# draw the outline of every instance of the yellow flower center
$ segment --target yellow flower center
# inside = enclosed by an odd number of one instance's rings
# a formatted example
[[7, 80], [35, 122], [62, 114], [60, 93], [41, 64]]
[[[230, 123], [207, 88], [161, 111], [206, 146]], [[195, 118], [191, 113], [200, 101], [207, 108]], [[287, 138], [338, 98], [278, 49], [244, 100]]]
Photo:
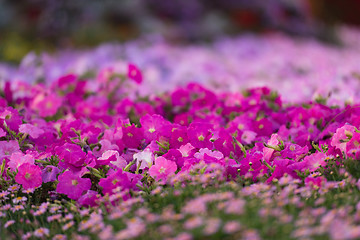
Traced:
[[78, 181], [76, 180], [72, 180], [72, 184], [73, 186], [77, 186], [78, 185]]
[[199, 141], [204, 141], [204, 139], [205, 139], [203, 135], [200, 135], [198, 138]]

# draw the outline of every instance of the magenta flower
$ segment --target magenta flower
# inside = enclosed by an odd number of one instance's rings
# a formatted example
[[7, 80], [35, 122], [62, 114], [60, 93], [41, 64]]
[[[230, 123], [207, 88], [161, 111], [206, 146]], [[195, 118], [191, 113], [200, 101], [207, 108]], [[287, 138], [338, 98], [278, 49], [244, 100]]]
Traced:
[[87, 192], [78, 199], [78, 201], [81, 206], [90, 207], [96, 206], [96, 202], [98, 199], [100, 195], [99, 196], [98, 192], [92, 190], [88, 190]]
[[0, 111], [0, 123], [2, 126], [5, 122], [7, 126], [8, 126], [10, 130], [17, 131], [19, 127], [19, 126], [22, 122], [22, 118], [19, 114], [18, 110], [14, 109], [11, 107], [6, 107]]
[[24, 189], [35, 188], [41, 186], [42, 182], [41, 171], [40, 167], [32, 164], [26, 163], [24, 164], [23, 164], [18, 168], [18, 172], [16, 176], [15, 175], [15, 180], [17, 183], [22, 185]]
[[86, 153], [83, 151], [79, 145], [68, 143], [63, 144], [65, 145], [56, 148], [55, 151], [58, 156], [59, 156], [60, 162], [59, 160], [59, 165], [65, 169], [72, 166], [75, 167], [82, 167], [84, 163], [86, 157]]
[[187, 134], [190, 142], [194, 147], [201, 148], [206, 148], [213, 149], [213, 144], [210, 140], [213, 134], [209, 131], [212, 129], [212, 125], [207, 123], [203, 123], [197, 122], [195, 123], [191, 123], [188, 129], [188, 130]]
[[184, 106], [190, 102], [190, 98], [189, 93], [187, 90], [180, 88], [172, 92], [171, 97], [171, 101], [173, 106]]
[[110, 175], [106, 178], [104, 178], [99, 181], [99, 185], [103, 188], [103, 193], [106, 194], [106, 193], [111, 194], [113, 193], [113, 189], [118, 188], [116, 187], [121, 187], [122, 189], [126, 189], [131, 187], [131, 181], [130, 181], [126, 172], [123, 172], [122, 169], [119, 169], [118, 171]]
[[154, 178], [158, 181], [166, 181], [167, 177], [170, 175], [175, 173], [177, 169], [177, 166], [175, 162], [171, 161], [168, 160], [163, 157], [159, 157], [155, 159], [155, 165], [152, 166], [149, 170], [149, 172], [150, 176]]
[[56, 191], [59, 193], [65, 194], [66, 195], [71, 199], [77, 200], [78, 199], [82, 196], [83, 192], [90, 190], [91, 186], [91, 180], [87, 178], [81, 178], [70, 171], [67, 171], [60, 175], [59, 174], [58, 180], [59, 182], [57, 186]]
[[161, 130], [165, 128], [163, 127], [169, 123], [161, 116], [156, 114], [152, 115], [147, 114], [140, 119], [141, 126], [144, 131], [144, 135], [147, 141], [158, 140], [159, 136], [163, 135]]
[[142, 74], [138, 68], [133, 64], [129, 64], [128, 67], [128, 77], [134, 81], [139, 84], [142, 82], [143, 78]]
[[170, 136], [169, 143], [171, 148], [177, 148], [181, 146], [186, 144], [188, 141], [187, 131], [186, 127], [179, 125], [174, 124], [172, 127]]
[[326, 178], [322, 176], [318, 177], [312, 177], [308, 176], [305, 180], [305, 185], [312, 188], [316, 190], [321, 189], [322, 185], [323, 187], [326, 182], [327, 182]]
[[143, 132], [141, 128], [137, 128], [133, 123], [133, 125], [126, 127], [123, 128], [123, 136], [122, 140], [127, 148], [138, 148], [143, 138]]

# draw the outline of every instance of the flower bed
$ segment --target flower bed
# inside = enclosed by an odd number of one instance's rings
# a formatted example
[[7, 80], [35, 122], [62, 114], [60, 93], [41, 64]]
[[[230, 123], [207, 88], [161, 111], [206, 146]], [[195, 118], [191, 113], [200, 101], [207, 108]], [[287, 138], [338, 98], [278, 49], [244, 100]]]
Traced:
[[[278, 92], [266, 87], [242, 88], [249, 83], [249, 73], [262, 72], [258, 70], [238, 70], [248, 74], [239, 76], [238, 91], [227, 90], [237, 82], [210, 79], [208, 85], [192, 82], [177, 86], [175, 67], [168, 67], [166, 62], [157, 62], [150, 57], [157, 55], [147, 48], [148, 58], [138, 65], [129, 62], [111, 59], [101, 66], [94, 66], [92, 73], [86, 66], [90, 61], [76, 55], [62, 54], [52, 66], [49, 61], [36, 66], [30, 54], [17, 71], [7, 67], [5, 73], [16, 76], [3, 84], [0, 102], [0, 141], [1, 168], [0, 217], [0, 238], [91, 239], [276, 239], [360, 239], [359, 151], [360, 133], [359, 128], [360, 108], [357, 104], [356, 81], [359, 70], [353, 60], [359, 55], [356, 49], [334, 49], [305, 41], [299, 51], [320, 49], [318, 59], [346, 54], [350, 60], [336, 66], [339, 74], [341, 68], [349, 86], [342, 86], [335, 78], [329, 79], [328, 90], [336, 92], [333, 96], [319, 95], [317, 90], [287, 89], [285, 80], [278, 79], [279, 92], [287, 90], [284, 100]], [[292, 82], [302, 76], [313, 77], [318, 73], [315, 69], [300, 73], [296, 67], [286, 72], [279, 68], [267, 77], [271, 84], [274, 76], [292, 76]], [[159, 43], [157, 50], [163, 47], [168, 60], [174, 55], [184, 57], [178, 49]], [[198, 57], [210, 50], [203, 48], [184, 48]], [[162, 67], [168, 71], [169, 81], [155, 74]], [[193, 65], [194, 76], [200, 76], [206, 71]], [[205, 77], [221, 75], [210, 66]], [[344, 92], [348, 87], [353, 99], [345, 103]], [[282, 38], [273, 41], [279, 45], [293, 40]], [[303, 97], [291, 103], [291, 94]], [[182, 57], [178, 66], [187, 66]], [[231, 54], [227, 52], [225, 59], [231, 62]], [[46, 69], [36, 76], [29, 74]], [[227, 67], [220, 74], [231, 71]], [[159, 89], [150, 88], [158, 83]], [[72, 64], [60, 67], [60, 63]], [[100, 61], [95, 54], [94, 62]], [[81, 62], [85, 65], [70, 65]], [[339, 86], [345, 87], [334, 91]]]

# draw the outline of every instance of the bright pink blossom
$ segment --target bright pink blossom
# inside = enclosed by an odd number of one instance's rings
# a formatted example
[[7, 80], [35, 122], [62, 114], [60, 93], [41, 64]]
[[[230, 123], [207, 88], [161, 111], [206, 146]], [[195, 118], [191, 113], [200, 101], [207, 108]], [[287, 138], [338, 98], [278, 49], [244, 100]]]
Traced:
[[[279, 143], [279, 138], [278, 134], [272, 134], [270, 139], [267, 143], [269, 146], [274, 147], [276, 148], [280, 142]], [[269, 148], [265, 147], [263, 150], [264, 156], [264, 160], [268, 162], [270, 159], [272, 155], [275, 150], [273, 148]]]
[[104, 194], [109, 193], [107, 194], [112, 194], [114, 189], [118, 187], [122, 188], [123, 189], [133, 189], [140, 179], [138, 178], [138, 174], [132, 174], [127, 172], [123, 172], [121, 168], [119, 170], [114, 173], [113, 173], [105, 178], [103, 178], [99, 181], [99, 185], [103, 188], [102, 190]]
[[42, 182], [41, 171], [40, 167], [33, 164], [28, 163], [24, 163], [26, 164], [22, 164], [18, 169], [18, 172], [16, 176], [15, 175], [15, 180], [17, 183], [22, 185], [24, 189], [35, 188], [41, 186]]
[[166, 181], [167, 177], [170, 175], [175, 173], [177, 169], [177, 166], [175, 162], [171, 161], [168, 160], [163, 157], [159, 157], [155, 159], [155, 165], [152, 166], [149, 170], [149, 172], [150, 176], [154, 178], [158, 181]]
[[128, 77], [134, 81], [139, 84], [142, 82], [143, 78], [142, 74], [138, 68], [133, 64], [129, 64], [128, 67]]
[[58, 180], [59, 182], [57, 186], [56, 191], [59, 193], [65, 194], [66, 195], [71, 199], [77, 200], [78, 199], [82, 196], [83, 192], [90, 190], [91, 186], [91, 180], [87, 178], [81, 178], [70, 171], [67, 171], [60, 175], [59, 174]]
[[342, 127], [337, 129], [335, 133], [332, 138], [331, 142], [331, 146], [333, 146], [339, 149], [343, 152], [347, 151], [346, 150], [346, 140], [352, 139], [351, 138], [352, 136], [355, 131], [355, 127], [347, 124]]

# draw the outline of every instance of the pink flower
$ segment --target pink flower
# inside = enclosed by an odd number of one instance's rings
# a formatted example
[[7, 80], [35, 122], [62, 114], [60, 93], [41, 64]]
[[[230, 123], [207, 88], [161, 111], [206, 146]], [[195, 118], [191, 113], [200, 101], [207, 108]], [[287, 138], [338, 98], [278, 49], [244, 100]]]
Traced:
[[150, 176], [154, 178], [158, 181], [166, 180], [168, 176], [175, 173], [177, 169], [177, 167], [176, 163], [168, 160], [163, 157], [159, 157], [155, 159], [155, 165], [152, 166], [149, 170], [149, 172]]
[[57, 192], [60, 193], [67, 195], [70, 198], [76, 200], [80, 198], [83, 192], [90, 190], [91, 186], [91, 180], [86, 178], [81, 178], [70, 171], [66, 171], [58, 177], [59, 182], [56, 189]]
[[142, 74], [138, 68], [133, 64], [129, 64], [128, 67], [128, 77], [133, 80], [137, 83], [140, 84], [142, 82], [143, 78]]
[[204, 160], [206, 154], [207, 155], [210, 157], [214, 158], [218, 160], [220, 160], [224, 158], [224, 156], [221, 152], [217, 151], [212, 151], [207, 148], [202, 148], [198, 150], [200, 151], [196, 153], [195, 152], [194, 157], [201, 160]]
[[25, 155], [21, 152], [16, 152], [11, 155], [9, 163], [9, 166], [12, 171], [16, 171], [22, 164], [28, 163], [34, 165], [35, 161], [34, 157], [28, 154]]
[[360, 143], [360, 133], [356, 132], [354, 132], [352, 137], [350, 141], [346, 143], [346, 153], [348, 157], [350, 156], [356, 159], [358, 159], [359, 155], [360, 151], [359, 153], [360, 147], [359, 149]]
[[257, 134], [256, 132], [245, 130], [241, 136], [242, 143], [243, 141], [246, 144], [251, 144], [254, 139], [256, 138]]
[[212, 129], [212, 125], [207, 123], [194, 122], [189, 125], [187, 134], [190, 142], [194, 147], [199, 148], [206, 148], [213, 149], [213, 144], [210, 140], [212, 136], [211, 132], [209, 131]]
[[131, 126], [125, 127], [123, 129], [123, 136], [122, 140], [127, 148], [138, 148], [143, 138], [143, 132], [141, 128], [137, 128], [133, 123]]
[[[279, 138], [278, 134], [272, 134], [271, 138], [270, 139], [267, 143], [268, 145], [273, 147], [277, 147], [280, 142], [279, 142], [278, 138]], [[270, 159], [272, 155], [275, 150], [273, 148], [269, 148], [265, 147], [263, 150], [264, 156], [264, 160], [268, 162], [269, 162]]]
[[41, 186], [42, 182], [41, 171], [40, 167], [29, 163], [24, 163], [26, 164], [22, 164], [18, 169], [18, 172], [16, 176], [15, 175], [15, 180], [17, 183], [22, 185], [24, 189], [35, 188]]
[[79, 204], [82, 206], [91, 207], [96, 206], [96, 202], [98, 199], [100, 195], [99, 196], [98, 192], [91, 190], [89, 190], [85, 193], [87, 194], [82, 195], [78, 200]]
[[337, 129], [335, 134], [333, 136], [331, 142], [331, 146], [333, 146], [339, 149], [343, 152], [347, 151], [346, 150], [346, 140], [350, 140], [352, 138], [353, 134], [355, 131], [355, 127], [351, 125], [345, 125], [340, 128]]
[[182, 146], [178, 149], [181, 153], [183, 157], [191, 157], [193, 156], [195, 151], [196, 151], [194, 147], [189, 143], [186, 144]]
[[151, 115], [147, 114], [141, 118], [140, 121], [142, 128], [144, 131], [144, 135], [145, 137], [149, 142], [153, 140], [157, 140], [161, 134], [162, 135], [163, 135], [161, 131], [167, 124], [167, 122], [162, 116], [155, 114]]
[[0, 141], [0, 159], [4, 159], [2, 158], [9, 156], [13, 153], [21, 151], [20, 150], [20, 148], [18, 142], [19, 141], [13, 140], [9, 141]]
[[7, 107], [3, 109], [0, 112], [0, 121], [1, 125], [6, 124], [9, 128], [10, 130], [17, 131], [19, 127], [19, 126], [22, 122], [22, 118], [19, 114], [18, 110], [14, 109], [11, 107]]
[[118, 187], [120, 187], [123, 189], [131, 189], [131, 188], [135, 189], [136, 185], [140, 179], [140, 175], [128, 173], [129, 172], [123, 172], [121, 168], [118, 171], [110, 175], [106, 178], [103, 178], [99, 181], [99, 185], [103, 188], [103, 192], [104, 194], [109, 193], [107, 194], [112, 194], [114, 189]]
[[305, 160], [307, 163], [307, 168], [308, 168], [310, 172], [312, 172], [316, 170], [322, 166], [325, 166], [326, 164], [325, 159], [326, 161], [326, 154], [321, 152], [316, 152], [318, 153], [311, 154], [311, 155], [304, 158], [304, 162]]
[[31, 124], [21, 124], [19, 128], [19, 131], [23, 133], [27, 133], [31, 137], [35, 139], [37, 138], [44, 133], [44, 132], [45, 131], [40, 128]]
[[62, 99], [60, 98], [55, 94], [47, 94], [49, 95], [42, 94], [38, 94], [34, 99], [31, 106], [32, 108], [33, 109], [38, 111], [40, 116], [42, 117], [46, 117], [53, 116], [57, 112], [59, 108], [62, 104]]
[[86, 153], [82, 150], [80, 146], [75, 144], [69, 143], [65, 143], [64, 145], [56, 148], [55, 151], [57, 155], [58, 155], [60, 160], [59, 162], [59, 166], [66, 168], [73, 166], [74, 167], [82, 167], [84, 163], [86, 157]]
[[108, 165], [110, 164], [115, 166], [118, 168], [124, 168], [127, 164], [126, 160], [122, 157], [120, 156], [118, 151], [112, 150], [108, 150], [104, 152], [101, 157], [96, 160], [96, 163], [99, 165]]
[[321, 188], [327, 181], [325, 177], [322, 176], [318, 177], [312, 177], [308, 176], [305, 180], [305, 185], [312, 188], [317, 189]]
[[0, 129], [0, 137], [2, 137], [6, 136], [7, 133], [1, 128]]

